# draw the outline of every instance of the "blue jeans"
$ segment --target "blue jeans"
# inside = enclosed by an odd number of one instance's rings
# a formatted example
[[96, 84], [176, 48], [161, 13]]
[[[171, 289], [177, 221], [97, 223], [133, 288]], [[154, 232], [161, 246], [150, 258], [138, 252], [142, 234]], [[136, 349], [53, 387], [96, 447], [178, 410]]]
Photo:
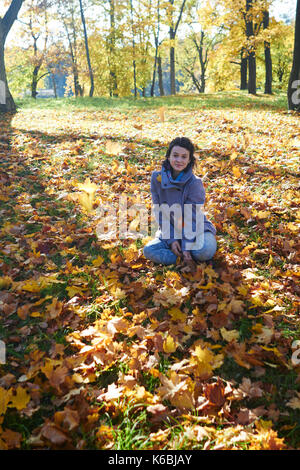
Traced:
[[[155, 238], [149, 242], [144, 246], [143, 251], [144, 257], [156, 263], [167, 265], [176, 264], [177, 256], [172, 252], [171, 248], [167, 245], [166, 241]], [[217, 244], [216, 239], [213, 233], [206, 231], [204, 234], [204, 242], [203, 247], [199, 250], [190, 250], [190, 253], [195, 262], [209, 261], [214, 255], [217, 249]]]

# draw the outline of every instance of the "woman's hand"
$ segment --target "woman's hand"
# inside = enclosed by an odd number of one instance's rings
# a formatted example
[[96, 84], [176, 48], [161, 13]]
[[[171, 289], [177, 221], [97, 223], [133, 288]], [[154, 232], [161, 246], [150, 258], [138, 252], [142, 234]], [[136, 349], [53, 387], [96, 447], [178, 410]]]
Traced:
[[188, 272], [195, 273], [197, 270], [197, 264], [192, 257], [190, 252], [188, 251], [183, 251], [183, 264], [185, 265]]
[[193, 261], [192, 257], [189, 251], [183, 251], [183, 258], [184, 262], [189, 262]]
[[178, 241], [174, 241], [171, 245], [171, 251], [177, 256], [181, 257], [182, 255], [181, 247], [179, 242]]

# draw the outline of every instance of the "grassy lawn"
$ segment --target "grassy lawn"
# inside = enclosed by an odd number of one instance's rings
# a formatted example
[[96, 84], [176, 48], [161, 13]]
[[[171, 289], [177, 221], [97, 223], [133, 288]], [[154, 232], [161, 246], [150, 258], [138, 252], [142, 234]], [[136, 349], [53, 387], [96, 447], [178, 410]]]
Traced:
[[[243, 91], [208, 95], [137, 99], [79, 98], [19, 101], [17, 114], [0, 118], [0, 215], [0, 339], [7, 355], [0, 365], [0, 449], [195, 449], [300, 449], [300, 399], [296, 341], [300, 339], [299, 312], [299, 195], [297, 191], [300, 141], [299, 116], [287, 113], [285, 95], [251, 97]], [[194, 141], [198, 162], [195, 173], [202, 177], [206, 190], [205, 214], [216, 225], [218, 246], [213, 266], [202, 262], [193, 274], [178, 263], [168, 266], [156, 265], [143, 257], [143, 246], [152, 238], [150, 233], [138, 239], [108, 236], [106, 241], [97, 238], [98, 210], [105, 204], [117, 211], [121, 195], [128, 196], [128, 205], [142, 202], [151, 208], [150, 179], [152, 171], [159, 170], [169, 141], [178, 135], [186, 135]]]
[[[139, 97], [136, 99], [133, 97], [113, 98], [109, 97], [95, 97], [91, 98], [87, 97], [48, 99], [37, 99], [33, 108], [48, 109], [81, 109], [94, 110], [116, 109], [127, 112], [131, 109], [156, 108], [162, 106], [173, 108], [185, 108], [189, 110], [203, 108], [215, 109], [238, 108], [244, 108], [245, 106], [251, 108], [267, 108], [271, 110], [287, 110], [287, 98], [286, 93], [280, 92], [273, 95], [265, 95], [258, 91], [257, 96], [249, 95], [247, 91], [218, 92], [217, 93], [193, 95], [182, 95], [159, 97]], [[17, 100], [17, 104], [21, 109], [33, 107], [31, 98], [26, 98]]]

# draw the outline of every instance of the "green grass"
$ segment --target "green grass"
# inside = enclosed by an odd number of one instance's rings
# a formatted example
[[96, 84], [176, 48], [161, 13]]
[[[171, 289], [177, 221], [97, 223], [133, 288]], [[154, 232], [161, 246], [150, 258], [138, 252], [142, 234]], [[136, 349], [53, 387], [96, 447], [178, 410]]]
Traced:
[[145, 450], [151, 446], [151, 442], [149, 440], [149, 426], [147, 416], [147, 412], [143, 405], [138, 404], [132, 405], [129, 403], [122, 414], [114, 419], [107, 415], [108, 422], [112, 429], [114, 443], [113, 450]]
[[247, 91], [227, 91], [215, 93], [209, 93], [193, 95], [176, 95], [174, 96], [137, 98], [131, 97], [122, 97], [118, 98], [114, 97], [78, 97], [39, 99], [35, 100], [27, 98], [16, 100], [16, 103], [19, 108], [25, 109], [36, 108], [34, 109], [73, 110], [112, 110], [116, 109], [120, 112], [128, 113], [129, 110], [140, 109], [148, 109], [157, 108], [163, 106], [171, 108], [201, 109], [240, 108], [261, 108], [273, 110], [287, 110], [287, 100], [286, 93], [278, 92], [271, 95], [265, 95], [259, 91], [256, 95], [249, 95]]

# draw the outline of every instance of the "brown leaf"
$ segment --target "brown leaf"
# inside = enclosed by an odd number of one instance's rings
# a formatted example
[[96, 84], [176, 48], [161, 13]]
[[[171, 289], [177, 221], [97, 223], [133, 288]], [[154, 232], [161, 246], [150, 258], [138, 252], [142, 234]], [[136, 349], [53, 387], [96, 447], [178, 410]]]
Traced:
[[52, 444], [60, 446], [67, 442], [68, 438], [64, 432], [63, 432], [59, 429], [52, 423], [48, 421], [43, 426], [41, 430], [41, 436], [50, 441]]
[[2, 432], [1, 437], [4, 441], [7, 446], [8, 449], [16, 449], [20, 448], [21, 445], [22, 435], [21, 433], [13, 431], [9, 429], [6, 429], [6, 430]]
[[49, 381], [52, 386], [58, 389], [59, 389], [59, 386], [64, 382], [66, 377], [68, 373], [68, 368], [64, 366], [60, 366], [53, 370], [52, 371], [49, 377]]
[[45, 319], [50, 320], [57, 318], [61, 313], [63, 308], [63, 302], [59, 301], [57, 298], [53, 298], [51, 304], [47, 305], [46, 310], [47, 311]]
[[156, 423], [164, 420], [169, 412], [168, 408], [162, 404], [157, 404], [155, 405], [151, 405], [147, 407], [147, 411], [151, 414], [150, 420], [152, 423]]
[[205, 396], [213, 406], [222, 407], [225, 401], [225, 388], [223, 382], [219, 379], [218, 382], [210, 384], [206, 384], [204, 390], [204, 394]]
[[77, 411], [67, 407], [62, 411], [56, 412], [54, 416], [55, 425], [56, 424], [69, 431], [77, 428], [80, 422], [80, 420], [79, 415]]

